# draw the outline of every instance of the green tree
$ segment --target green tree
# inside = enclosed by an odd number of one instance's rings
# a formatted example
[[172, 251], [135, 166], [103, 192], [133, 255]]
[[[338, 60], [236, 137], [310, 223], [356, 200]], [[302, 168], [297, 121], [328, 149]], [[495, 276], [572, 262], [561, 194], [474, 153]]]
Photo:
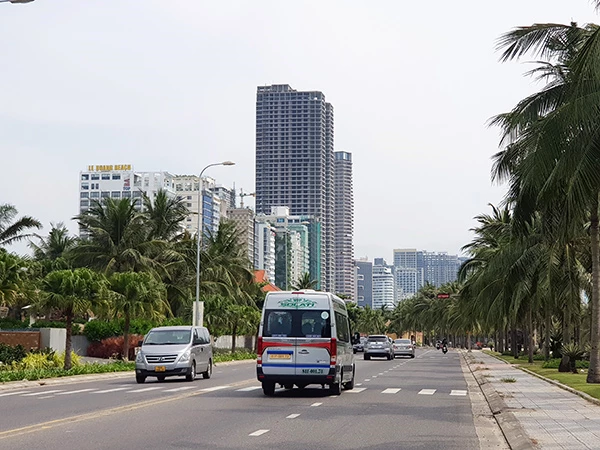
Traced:
[[40, 297], [37, 306], [41, 308], [51, 308], [62, 313], [66, 320], [66, 331], [65, 354], [64, 370], [69, 370], [71, 366], [72, 332], [73, 319], [76, 314], [87, 313], [93, 306], [101, 301], [105, 287], [105, 279], [89, 269], [83, 268], [60, 270], [51, 272], [43, 279], [42, 284], [43, 293]]
[[165, 297], [165, 290], [164, 285], [149, 273], [121, 272], [112, 274], [108, 279], [108, 284], [110, 304], [110, 308], [116, 316], [122, 315], [124, 322], [123, 328], [124, 340], [122, 355], [123, 360], [128, 360], [130, 326], [132, 317], [146, 317], [154, 319], [161, 319], [170, 313]]
[[26, 216], [16, 219], [18, 212], [14, 206], [9, 204], [0, 204], [0, 247], [4, 247], [11, 244], [32, 236], [25, 232], [30, 229], [39, 229], [42, 227], [41, 223], [32, 217]]
[[310, 273], [306, 272], [296, 281], [293, 287], [294, 290], [315, 289], [316, 287], [318, 282], [315, 280], [311, 279]]
[[0, 306], [9, 306], [17, 303], [18, 299], [22, 294], [25, 272], [27, 268], [24, 260], [16, 255], [8, 253], [5, 249], [0, 249]]
[[178, 199], [170, 196], [164, 189], [159, 189], [152, 200], [145, 193], [143, 199], [144, 215], [148, 218], [149, 232], [149, 240], [157, 240], [172, 241], [181, 239], [185, 235], [182, 223], [190, 213], [183, 199]]

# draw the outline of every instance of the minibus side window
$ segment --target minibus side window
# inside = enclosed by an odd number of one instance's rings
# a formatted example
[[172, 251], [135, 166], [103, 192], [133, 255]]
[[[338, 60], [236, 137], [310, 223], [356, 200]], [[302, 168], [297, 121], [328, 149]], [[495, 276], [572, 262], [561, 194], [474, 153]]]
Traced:
[[350, 334], [348, 321], [347, 317], [340, 313], [336, 312], [335, 313], [336, 324], [337, 336], [338, 340], [345, 342], [350, 342]]
[[331, 338], [331, 321], [328, 311], [322, 311], [302, 311], [301, 322], [301, 336], [309, 338]]
[[292, 311], [272, 311], [267, 312], [265, 320], [265, 328], [263, 331], [263, 336], [270, 337], [285, 337], [292, 336]]

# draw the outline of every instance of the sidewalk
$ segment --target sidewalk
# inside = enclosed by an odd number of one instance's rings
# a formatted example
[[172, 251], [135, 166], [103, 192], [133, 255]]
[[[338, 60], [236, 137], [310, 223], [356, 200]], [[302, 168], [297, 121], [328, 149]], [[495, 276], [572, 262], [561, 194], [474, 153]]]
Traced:
[[[512, 448], [565, 449], [600, 449], [600, 407], [578, 396], [480, 351], [475, 350], [470, 353], [462, 351], [471, 371], [480, 385], [496, 419]], [[501, 379], [516, 379], [516, 382], [505, 382]]]

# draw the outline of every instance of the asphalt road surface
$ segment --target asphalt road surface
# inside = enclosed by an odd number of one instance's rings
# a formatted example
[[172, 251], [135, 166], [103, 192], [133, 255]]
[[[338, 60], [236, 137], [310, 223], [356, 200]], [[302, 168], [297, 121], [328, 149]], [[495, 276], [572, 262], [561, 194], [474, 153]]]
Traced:
[[367, 449], [371, 450], [422, 449], [479, 449], [480, 445], [476, 432], [467, 385], [461, 367], [458, 353], [451, 351], [444, 356], [440, 350], [418, 350], [416, 359], [401, 358], [391, 361], [376, 358], [365, 362], [360, 353], [356, 355], [356, 385], [352, 391], [343, 391], [341, 396], [330, 396], [327, 389], [312, 385], [303, 390], [277, 390], [274, 397], [265, 397], [255, 376], [255, 364], [250, 362], [217, 366], [210, 381], [199, 378], [192, 383], [176, 378], [162, 382], [148, 381], [144, 384], [136, 384], [133, 374], [118, 378], [0, 391], [0, 449], [168, 449]]

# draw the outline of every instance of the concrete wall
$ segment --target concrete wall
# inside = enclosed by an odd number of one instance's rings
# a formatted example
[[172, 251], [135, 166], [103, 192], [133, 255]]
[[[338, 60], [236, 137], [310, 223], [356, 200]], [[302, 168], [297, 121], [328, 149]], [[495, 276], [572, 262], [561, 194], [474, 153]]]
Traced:
[[65, 352], [66, 329], [62, 328], [40, 328], [41, 340], [41, 347], [45, 349], [48, 347], [57, 352]]
[[[255, 336], [236, 336], [236, 349], [244, 349], [252, 350], [255, 348], [256, 338]], [[214, 343], [214, 347], [221, 349], [231, 349], [232, 345], [232, 336], [228, 335], [224, 335], [217, 338]]]
[[72, 337], [72, 349], [77, 355], [82, 356], [87, 356], [87, 349], [90, 343], [85, 335], [76, 335]]
[[33, 349], [38, 350], [40, 349], [41, 341], [40, 332], [36, 331], [0, 331], [0, 343], [7, 344], [11, 346], [21, 345], [27, 350]]

